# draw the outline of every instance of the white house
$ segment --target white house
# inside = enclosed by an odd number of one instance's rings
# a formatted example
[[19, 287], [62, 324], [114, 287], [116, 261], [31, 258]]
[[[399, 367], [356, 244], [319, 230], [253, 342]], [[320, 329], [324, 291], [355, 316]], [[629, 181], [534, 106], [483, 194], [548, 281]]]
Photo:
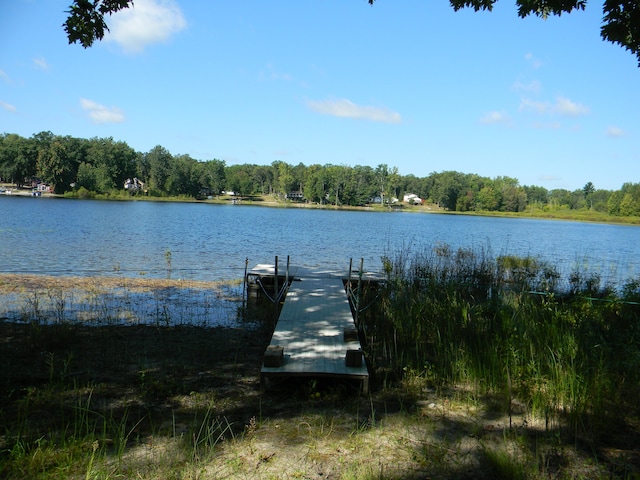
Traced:
[[131, 178], [127, 178], [124, 184], [124, 189], [133, 192], [144, 189], [144, 183], [137, 178], [133, 178], [133, 181]]
[[405, 194], [403, 198], [403, 202], [408, 203], [414, 205], [423, 203], [423, 201], [421, 198], [414, 194]]

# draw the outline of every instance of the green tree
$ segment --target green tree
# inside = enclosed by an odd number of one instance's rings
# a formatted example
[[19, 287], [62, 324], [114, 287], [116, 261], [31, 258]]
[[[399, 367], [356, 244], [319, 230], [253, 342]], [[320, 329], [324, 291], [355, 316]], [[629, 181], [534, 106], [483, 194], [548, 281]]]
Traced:
[[74, 0], [73, 4], [69, 7], [67, 19], [63, 25], [68, 37], [69, 43], [75, 43], [79, 42], [84, 48], [88, 48], [97, 40], [102, 40], [104, 36], [105, 32], [109, 30], [104, 17], [125, 8], [133, 6], [134, 0]]
[[623, 194], [619, 191], [616, 191], [611, 194], [607, 203], [607, 210], [610, 215], [620, 215], [620, 206]]
[[156, 195], [162, 195], [167, 193], [167, 183], [170, 173], [171, 164], [173, 157], [169, 151], [158, 145], [147, 153], [143, 162], [148, 167], [148, 181], [150, 193]]
[[508, 185], [503, 188], [503, 200], [501, 210], [508, 212], [520, 212], [525, 210], [527, 205], [527, 199], [525, 190], [521, 186]]
[[349, 172], [347, 171], [347, 167], [339, 165], [329, 165], [325, 167], [326, 169], [327, 189], [326, 189], [329, 202], [337, 206], [344, 205], [347, 196], [345, 192], [349, 176]]
[[302, 192], [304, 189], [304, 185], [306, 174], [306, 167], [303, 163], [299, 163], [291, 168], [291, 173], [293, 177], [293, 183], [291, 191]]
[[603, 212], [607, 212], [607, 205], [612, 192], [608, 190], [601, 189], [597, 189], [590, 195], [591, 208], [596, 211]]
[[293, 174], [292, 166], [281, 160], [276, 160], [271, 164], [274, 180], [274, 189], [276, 194], [282, 198], [283, 198], [291, 191], [297, 190], [296, 180]]
[[538, 204], [542, 206], [546, 205], [549, 201], [549, 193], [547, 189], [543, 187], [537, 186], [524, 186], [523, 188], [526, 194], [528, 204]]
[[264, 166], [256, 165], [253, 170], [253, 175], [254, 183], [259, 186], [259, 192], [263, 195], [270, 194], [274, 194], [274, 176], [272, 171], [269, 166]]
[[165, 183], [167, 194], [174, 196], [189, 196], [194, 198], [198, 196], [201, 188], [198, 169], [196, 168], [197, 162], [187, 154], [179, 155], [173, 157], [170, 162], [167, 180]]
[[640, 201], [634, 198], [632, 194], [628, 193], [624, 193], [620, 202], [619, 210], [620, 216], [640, 216]]
[[623, 216], [640, 216], [640, 183], [632, 183], [628, 182], [623, 185], [619, 193], [619, 214]]
[[91, 192], [101, 192], [101, 186], [106, 180], [104, 177], [105, 172], [101, 171], [93, 165], [86, 162], [81, 162], [78, 168], [76, 183], [78, 187], [82, 187]]
[[499, 187], [501, 194], [501, 198], [500, 211], [515, 212], [523, 211], [526, 207], [527, 199], [526, 192], [519, 184], [517, 179], [505, 176], [495, 178], [495, 184]]
[[590, 210], [591, 209], [593, 208], [592, 197], [595, 191], [595, 188], [592, 182], [588, 182], [583, 188], [582, 191], [584, 195], [585, 199], [589, 205]]
[[586, 204], [582, 190], [578, 190], [571, 192], [565, 189], [555, 189], [549, 192], [549, 204], [553, 207], [563, 207], [571, 209], [577, 209], [584, 208]]
[[238, 195], [249, 195], [255, 193], [254, 184], [254, 180], [245, 165], [235, 165], [227, 167], [225, 174], [226, 178], [226, 191], [232, 191]]
[[0, 178], [11, 181], [19, 187], [22, 186], [26, 179], [33, 175], [36, 171], [37, 157], [37, 145], [35, 139], [27, 139], [15, 134], [5, 134], [0, 137]]
[[382, 205], [389, 200], [385, 200], [390, 193], [390, 183], [392, 172], [387, 164], [379, 164], [375, 170], [375, 176], [378, 186], [378, 193], [380, 197]]
[[370, 167], [357, 165], [352, 169], [352, 173], [350, 179], [350, 189], [353, 193], [353, 196], [351, 204], [355, 206], [360, 206], [369, 203], [371, 197], [375, 196], [375, 191], [374, 170]]
[[56, 138], [49, 146], [39, 149], [37, 161], [37, 173], [44, 181], [52, 185], [54, 193], [63, 193], [68, 190], [76, 175], [77, 168], [71, 164], [72, 155], [70, 155], [67, 146], [62, 138]]
[[[399, 196], [398, 189], [401, 182], [401, 177], [399, 173], [398, 168], [394, 166], [389, 170], [388, 183], [389, 195], [396, 198]], [[391, 200], [391, 198], [388, 199]]]
[[225, 187], [226, 178], [225, 173], [225, 162], [217, 159], [206, 161], [198, 164], [199, 178], [199, 184], [202, 189], [207, 189], [212, 195], [218, 195]]
[[[93, 138], [89, 140], [86, 152], [86, 162], [93, 167], [96, 181], [94, 190], [84, 185], [78, 179], [78, 184], [90, 190], [102, 193], [122, 189], [126, 179], [135, 177], [137, 173], [137, 153], [124, 142], [116, 141], [111, 137], [107, 138]], [[74, 148], [70, 148], [69, 151], [74, 151]], [[88, 173], [89, 169], [84, 171]]]
[[434, 177], [434, 184], [432, 192], [432, 200], [441, 207], [451, 211], [455, 211], [458, 203], [458, 198], [465, 192], [464, 175], [455, 171], [447, 171], [431, 175]]
[[306, 178], [303, 189], [304, 196], [309, 202], [324, 204], [326, 201], [328, 180], [327, 167], [315, 164], [307, 167]]
[[476, 210], [481, 211], [495, 211], [499, 208], [501, 201], [501, 197], [500, 192], [495, 189], [494, 186], [484, 186], [478, 193], [476, 197]]

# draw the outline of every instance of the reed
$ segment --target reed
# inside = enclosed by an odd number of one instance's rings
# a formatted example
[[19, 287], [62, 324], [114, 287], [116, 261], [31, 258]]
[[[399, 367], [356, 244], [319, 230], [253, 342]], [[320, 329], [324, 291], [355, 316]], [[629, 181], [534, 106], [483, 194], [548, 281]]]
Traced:
[[512, 402], [524, 403], [530, 412], [545, 417], [548, 424], [566, 418], [576, 429], [579, 425], [594, 428], [594, 419], [607, 418], [619, 411], [638, 412], [637, 397], [639, 391], [640, 331], [638, 298], [640, 294], [640, 279], [632, 280], [621, 286], [602, 284], [599, 276], [576, 268], [565, 280], [554, 266], [539, 259], [510, 256], [493, 257], [488, 250], [454, 250], [445, 245], [439, 245], [431, 250], [411, 253], [406, 251], [383, 259], [386, 278], [380, 293], [379, 309], [361, 317], [368, 359], [373, 368], [375, 379], [382, 383], [401, 378], [408, 372], [422, 372], [434, 386], [456, 384], [469, 385], [482, 394], [499, 394], [504, 400], [504, 410], [510, 414]]

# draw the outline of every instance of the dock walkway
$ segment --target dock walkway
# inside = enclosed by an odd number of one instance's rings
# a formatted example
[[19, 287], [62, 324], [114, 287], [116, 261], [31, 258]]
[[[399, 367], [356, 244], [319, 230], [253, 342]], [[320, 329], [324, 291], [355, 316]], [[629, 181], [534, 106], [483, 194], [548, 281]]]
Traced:
[[[261, 371], [261, 380], [272, 377], [290, 377], [297, 376], [320, 377], [337, 377], [361, 381], [363, 393], [367, 393], [369, 375], [361, 348], [342, 277], [334, 272], [313, 272], [299, 269], [292, 269], [294, 279], [288, 291], [265, 358], [265, 363]], [[281, 359], [275, 362], [278, 366], [267, 366], [267, 354], [280, 351]], [[348, 350], [350, 359], [348, 363], [354, 366], [348, 366], [346, 358]], [[261, 266], [263, 272], [267, 271]]]

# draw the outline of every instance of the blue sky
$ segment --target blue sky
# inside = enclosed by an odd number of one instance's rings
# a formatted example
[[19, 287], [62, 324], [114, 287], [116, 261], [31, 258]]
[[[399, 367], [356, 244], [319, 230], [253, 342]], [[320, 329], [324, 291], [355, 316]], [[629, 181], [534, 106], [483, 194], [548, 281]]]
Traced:
[[602, 1], [590, 1], [585, 11], [546, 19], [517, 17], [514, 0], [499, 0], [493, 12], [453, 11], [447, 0], [377, 0], [373, 7], [364, 0], [135, 0], [135, 7], [111, 17], [108, 37], [88, 49], [68, 44], [62, 25], [71, 0], [14, 0], [0, 4], [0, 133], [15, 133], [27, 137], [42, 131], [85, 138], [113, 137], [144, 153], [159, 144], [174, 154], [187, 154], [198, 160], [222, 159], [229, 165], [248, 163], [267, 165], [278, 159], [291, 164], [387, 165], [420, 177], [445, 170], [517, 178], [521, 184], [575, 190], [592, 181], [596, 188], [619, 189], [624, 182], [640, 182], [640, 73], [635, 56], [600, 38]]

